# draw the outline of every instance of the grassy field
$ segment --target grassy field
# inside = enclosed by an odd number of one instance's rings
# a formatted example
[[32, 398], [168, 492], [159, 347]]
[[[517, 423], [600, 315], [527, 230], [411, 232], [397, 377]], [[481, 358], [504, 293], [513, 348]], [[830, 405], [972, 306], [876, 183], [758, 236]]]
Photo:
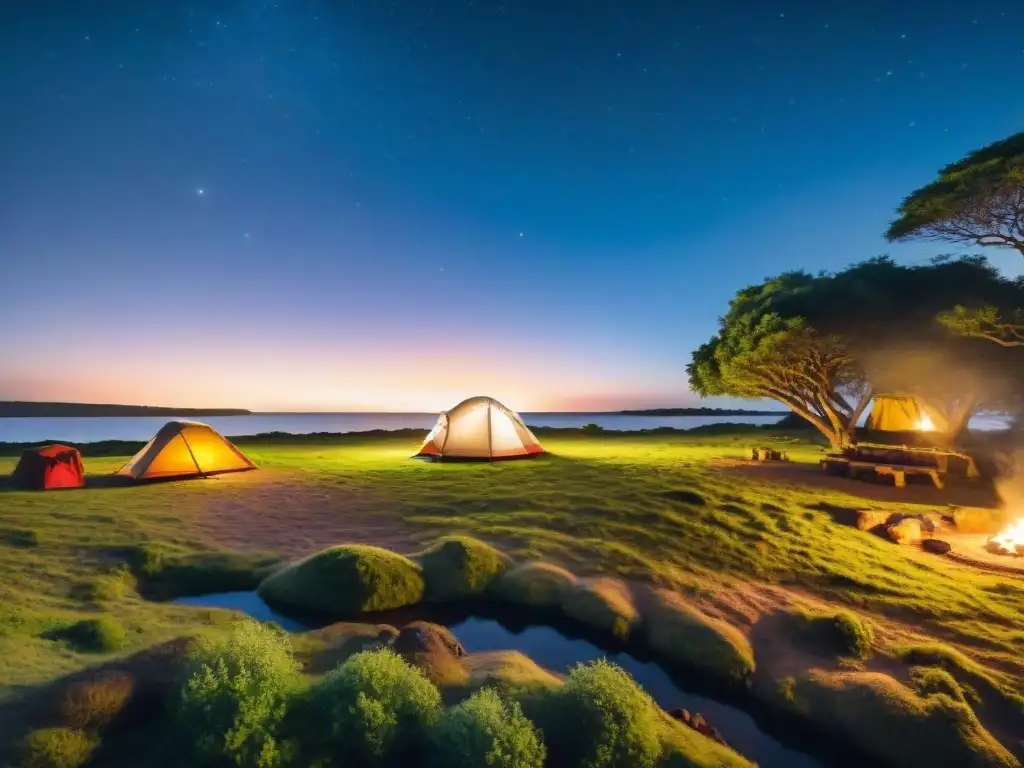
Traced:
[[[186, 634], [220, 632], [229, 622], [227, 613], [172, 605], [138, 597], [131, 572], [159, 571], [159, 561], [186, 562], [191, 553], [203, 553], [204, 563], [224, 563], [242, 572], [346, 540], [412, 551], [444, 533], [467, 533], [491, 543], [517, 559], [544, 559], [563, 565], [579, 575], [607, 574], [682, 590], [751, 636], [757, 654], [762, 618], [794, 604], [815, 609], [831, 603], [868, 617], [876, 627], [877, 643], [893, 659], [922, 643], [940, 643], [965, 654], [978, 678], [1005, 692], [1024, 690], [1024, 581], [975, 571], [910, 548], [902, 548], [843, 523], [843, 512], [864, 507], [921, 512], [921, 505], [858, 498], [859, 484], [829, 486], [773, 481], [731, 465], [766, 435], [703, 436], [690, 434], [598, 435], [539, 433], [550, 455], [526, 462], [433, 465], [407, 460], [417, 445], [412, 435], [237, 441], [262, 470], [212, 480], [46, 493], [0, 491], [0, 702], [15, 703], [20, 693], [104, 658], [102, 654], [84, 653], [67, 639], [67, 629], [82, 619], [111, 614], [128, 630], [121, 654]], [[814, 463], [821, 449], [795, 438], [775, 438], [797, 462]], [[87, 471], [98, 475], [116, 469], [124, 457], [86, 455]], [[0, 476], [12, 470], [16, 456], [0, 457]], [[927, 500], [911, 488], [902, 498]], [[220, 586], [234, 571], [220, 569]]]

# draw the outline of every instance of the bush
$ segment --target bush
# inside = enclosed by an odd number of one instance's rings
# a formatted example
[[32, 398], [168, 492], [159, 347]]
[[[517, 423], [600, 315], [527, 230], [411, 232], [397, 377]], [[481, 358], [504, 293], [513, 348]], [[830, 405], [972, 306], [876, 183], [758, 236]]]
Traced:
[[747, 678], [754, 670], [753, 652], [745, 636], [738, 629], [723, 621], [711, 618], [687, 603], [680, 595], [659, 589], [652, 596], [649, 613], [645, 616], [648, 644], [667, 662], [688, 668], [725, 681], [737, 681]]
[[604, 577], [580, 581], [566, 592], [563, 598], [562, 605], [565, 614], [586, 625], [608, 633], [619, 640], [626, 640], [639, 619], [639, 615], [626, 585], [620, 580]]
[[192, 745], [200, 760], [244, 766], [276, 766], [284, 759], [279, 737], [281, 725], [289, 704], [302, 685], [299, 666], [293, 658], [287, 635], [248, 619], [237, 624], [226, 639], [219, 641], [202, 640], [190, 647], [185, 659], [177, 711], [183, 746]]
[[306, 763], [321, 765], [400, 766], [417, 762], [427, 742], [428, 732], [439, 716], [441, 703], [439, 691], [422, 673], [389, 649], [358, 652], [312, 687], [303, 719], [303, 746], [310, 751]]
[[417, 557], [423, 571], [427, 598], [434, 601], [449, 601], [480, 595], [507, 566], [508, 558], [498, 550], [479, 540], [463, 536], [448, 536], [440, 539]]
[[343, 619], [362, 612], [387, 610], [417, 603], [424, 597], [424, 582], [420, 566], [408, 558], [381, 548], [361, 545], [342, 545], [325, 549], [269, 575], [259, 586], [259, 594], [270, 604], [281, 609]]
[[474, 768], [488, 766], [504, 768], [540, 768], [544, 765], [545, 749], [533, 724], [524, 716], [518, 703], [504, 701], [493, 689], [485, 688], [465, 701], [443, 713], [434, 731], [436, 764], [445, 768]]
[[111, 572], [98, 575], [85, 584], [81, 592], [82, 599], [91, 602], [100, 602], [111, 601], [120, 599], [135, 588], [135, 578], [128, 569], [122, 567]]
[[805, 639], [832, 655], [849, 656], [862, 659], [870, 655], [873, 639], [873, 632], [869, 624], [854, 614], [844, 611], [833, 614], [814, 614], [797, 610], [793, 612], [800, 632]]
[[540, 720], [550, 751], [552, 764], [574, 768], [648, 768], [655, 765], [661, 752], [656, 705], [622, 668], [602, 660], [589, 664], [576, 666], [571, 671], [562, 689], [549, 695]]
[[561, 606], [563, 597], [570, 587], [576, 583], [576, 577], [568, 571], [555, 565], [539, 562], [530, 562], [503, 573], [493, 584], [492, 592], [497, 599], [513, 603], [542, 608], [557, 608]]
[[943, 669], [928, 667], [912, 667], [909, 673], [910, 680], [919, 695], [926, 696], [937, 694], [944, 694], [956, 701], [966, 703], [967, 699], [964, 691], [952, 675]]
[[22, 754], [22, 768], [78, 768], [88, 762], [99, 741], [80, 730], [69, 728], [46, 728], [31, 732], [25, 738]]
[[116, 651], [124, 645], [127, 635], [123, 626], [114, 618], [110, 616], [101, 616], [97, 618], [84, 619], [59, 632], [58, 635], [69, 642], [75, 649], [83, 652], [106, 653]]
[[66, 725], [76, 728], [92, 730], [102, 730], [115, 721], [125, 708], [132, 696], [134, 688], [134, 679], [126, 672], [112, 671], [101, 674], [94, 678], [73, 683], [65, 690], [58, 705], [60, 717]]

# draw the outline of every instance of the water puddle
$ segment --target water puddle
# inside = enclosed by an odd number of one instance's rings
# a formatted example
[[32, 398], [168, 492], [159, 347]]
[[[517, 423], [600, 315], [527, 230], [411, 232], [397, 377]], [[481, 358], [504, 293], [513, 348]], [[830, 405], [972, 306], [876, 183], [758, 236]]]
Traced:
[[[680, 707], [701, 715], [717, 729], [728, 744], [763, 768], [821, 768], [823, 763], [807, 754], [787, 747], [761, 729], [753, 717], [742, 710], [712, 698], [687, 692], [664, 670], [652, 661], [642, 660], [629, 653], [605, 650], [583, 638], [550, 626], [514, 623], [491, 617], [459, 615], [444, 611], [419, 610], [377, 614], [364, 620], [400, 626], [407, 621], [419, 618], [448, 626], [469, 653], [503, 650], [517, 650], [533, 659], [536, 663], [555, 672], [564, 673], [578, 663], [605, 658], [626, 670], [665, 710]], [[254, 592], [230, 592], [178, 598], [175, 604], [235, 610], [261, 621], [274, 621], [287, 631], [302, 632], [315, 626], [290, 619], [273, 610]]]

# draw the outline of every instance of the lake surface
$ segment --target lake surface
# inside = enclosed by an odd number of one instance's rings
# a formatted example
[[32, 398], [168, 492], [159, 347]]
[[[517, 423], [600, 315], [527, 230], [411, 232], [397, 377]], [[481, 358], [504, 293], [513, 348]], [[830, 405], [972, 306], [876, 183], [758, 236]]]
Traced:
[[[288, 414], [257, 414], [234, 416], [196, 417], [228, 437], [273, 432], [305, 434], [318, 432], [343, 433], [376, 430], [422, 429], [425, 433], [433, 427], [439, 416], [435, 413], [292, 413]], [[50, 440], [77, 443], [113, 440], [148, 441], [172, 416], [142, 417], [0, 418], [0, 442], [37, 442]], [[783, 416], [642, 416], [602, 413], [521, 413], [528, 426], [574, 428], [593, 423], [610, 430], [632, 431], [665, 427], [684, 429], [724, 422], [746, 423], [760, 425], [777, 423]]]
[[[807, 754], [787, 747], [761, 729], [755, 720], [742, 710], [711, 698], [686, 691], [664, 670], [653, 662], [641, 660], [627, 653], [606, 651], [584, 639], [568, 636], [551, 627], [539, 625], [511, 625], [492, 618], [462, 617], [452, 621], [442, 621], [440, 616], [423, 616], [448, 626], [469, 653], [517, 649], [545, 668], [563, 674], [576, 664], [605, 658], [623, 668], [665, 709], [681, 707], [700, 714], [717, 729], [728, 744], [763, 768], [820, 768], [823, 763]], [[273, 610], [254, 592], [232, 592], [179, 598], [176, 604], [236, 610], [261, 621], [274, 621], [287, 631], [298, 632], [311, 628]], [[388, 614], [381, 614], [381, 622], [392, 623]]]

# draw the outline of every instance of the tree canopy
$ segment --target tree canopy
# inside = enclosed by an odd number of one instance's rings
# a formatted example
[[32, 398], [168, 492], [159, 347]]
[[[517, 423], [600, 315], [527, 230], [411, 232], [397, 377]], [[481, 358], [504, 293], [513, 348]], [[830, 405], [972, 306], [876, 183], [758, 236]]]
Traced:
[[906, 196], [898, 209], [899, 217], [889, 226], [886, 236], [891, 241], [920, 238], [941, 240], [951, 242], [1015, 248], [1024, 256], [1024, 131], [971, 153], [959, 161], [940, 169], [938, 179]]
[[786, 405], [819, 429], [835, 446], [847, 443], [873, 392], [916, 395], [944, 414], [954, 431], [961, 429], [978, 406], [999, 406], [1011, 401], [1023, 377], [1020, 365], [1001, 347], [951, 332], [936, 318], [956, 304], [1003, 305], [1019, 290], [1017, 284], [1004, 278], [982, 258], [942, 259], [920, 266], [901, 266], [886, 258], [868, 260], [835, 274], [786, 273], [737, 292], [715, 336], [694, 352], [688, 370], [692, 390], [703, 396], [719, 395], [773, 399]]

